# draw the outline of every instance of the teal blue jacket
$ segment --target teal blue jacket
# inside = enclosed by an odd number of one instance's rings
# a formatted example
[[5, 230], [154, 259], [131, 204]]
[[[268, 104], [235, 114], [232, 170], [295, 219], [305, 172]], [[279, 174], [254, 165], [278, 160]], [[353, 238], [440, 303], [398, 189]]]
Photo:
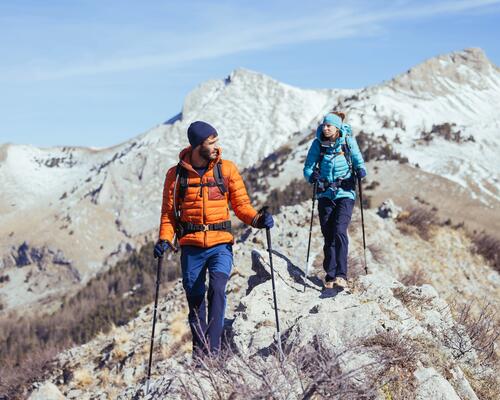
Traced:
[[[347, 124], [343, 124], [340, 130], [341, 134], [335, 141], [322, 141], [322, 125], [318, 126], [316, 137], [312, 143], [307, 155], [303, 170], [304, 177], [308, 182], [319, 160], [321, 150], [325, 152], [322, 162], [319, 166], [320, 180], [327, 184], [343, 182], [336, 188], [329, 187], [326, 191], [322, 192], [318, 191], [317, 198], [327, 197], [333, 200], [340, 198], [350, 198], [355, 200], [356, 196], [355, 189], [355, 180], [349, 165], [351, 161], [354, 172], [361, 168], [366, 170], [364, 161], [358, 145], [352, 134], [351, 126]], [[350, 152], [350, 161], [344, 152], [346, 141]]]

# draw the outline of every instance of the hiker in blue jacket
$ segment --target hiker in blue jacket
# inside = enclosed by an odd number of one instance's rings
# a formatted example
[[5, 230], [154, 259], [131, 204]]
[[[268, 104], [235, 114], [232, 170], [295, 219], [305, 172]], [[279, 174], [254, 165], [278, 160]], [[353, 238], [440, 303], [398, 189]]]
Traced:
[[317, 190], [318, 208], [322, 233], [324, 237], [324, 257], [323, 266], [326, 273], [324, 287], [329, 288], [336, 286], [343, 288], [347, 288], [347, 266], [348, 244], [347, 228], [350, 223], [356, 196], [356, 177], [362, 178], [366, 176], [365, 164], [357, 143], [352, 134], [351, 126], [343, 122], [345, 115], [341, 113], [329, 113], [324, 118], [322, 124], [318, 127], [316, 135], [308, 152], [303, 171], [305, 179], [312, 184], [317, 183]]

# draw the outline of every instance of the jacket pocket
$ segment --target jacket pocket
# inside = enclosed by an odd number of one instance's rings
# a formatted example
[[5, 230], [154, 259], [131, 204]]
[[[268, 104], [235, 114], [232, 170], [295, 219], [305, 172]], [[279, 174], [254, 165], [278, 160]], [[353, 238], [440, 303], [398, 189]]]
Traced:
[[[216, 185], [212, 186], [208, 186], [208, 199], [211, 200], [221, 200], [225, 199], [225, 195], [221, 192], [220, 188]], [[212, 184], [215, 184], [215, 179], [213, 178], [209, 178], [209, 182]], [[227, 186], [226, 184], [226, 188], [227, 190]]]

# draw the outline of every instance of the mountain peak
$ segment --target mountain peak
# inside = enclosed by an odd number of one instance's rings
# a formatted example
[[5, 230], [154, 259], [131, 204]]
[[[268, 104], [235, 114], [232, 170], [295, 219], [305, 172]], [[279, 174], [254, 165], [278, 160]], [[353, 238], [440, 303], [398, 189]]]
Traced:
[[487, 57], [483, 50], [479, 48], [468, 48], [463, 50], [433, 57], [410, 69], [406, 72], [397, 76], [389, 82], [389, 86], [395, 90], [400, 91], [411, 91], [418, 94], [443, 95], [447, 94], [457, 86], [467, 86], [477, 90], [485, 90], [489, 88], [485, 78], [492, 75], [495, 80], [500, 80], [499, 68], [494, 65]]

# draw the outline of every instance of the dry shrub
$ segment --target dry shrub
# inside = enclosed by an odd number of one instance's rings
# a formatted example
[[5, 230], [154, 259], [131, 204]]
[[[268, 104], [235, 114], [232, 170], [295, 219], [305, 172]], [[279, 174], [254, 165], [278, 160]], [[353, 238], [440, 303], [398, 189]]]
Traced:
[[429, 282], [429, 280], [423, 269], [419, 267], [412, 269], [407, 273], [401, 276], [400, 281], [403, 285], [408, 286], [421, 286]]
[[304, 178], [291, 180], [285, 187], [280, 187], [272, 189], [269, 193], [265, 202], [270, 208], [273, 213], [277, 213], [283, 207], [298, 204], [308, 200], [312, 201], [313, 185], [308, 183]]
[[483, 256], [490, 264], [496, 271], [500, 273], [500, 240], [490, 235], [485, 232], [481, 232], [481, 233], [473, 235], [472, 240], [474, 247], [474, 252]]
[[372, 243], [367, 246], [372, 256], [376, 262], [381, 264], [385, 262], [386, 261], [385, 250], [381, 245], [376, 243]]
[[479, 363], [486, 366], [497, 364], [499, 360], [496, 351], [500, 334], [500, 326], [498, 322], [497, 311], [493, 305], [485, 301], [479, 303], [478, 312], [473, 311], [475, 301], [470, 301], [467, 303], [459, 305], [454, 304], [451, 306], [455, 313], [456, 324], [452, 327], [450, 332], [445, 332], [445, 345], [452, 350], [453, 355], [456, 359], [460, 359], [475, 350]]
[[373, 181], [366, 185], [364, 189], [367, 190], [373, 190], [380, 186], [380, 182], [373, 180], [375, 181]]
[[389, 368], [394, 367], [399, 367], [407, 370], [412, 373], [416, 370], [417, 362], [421, 351], [412, 341], [401, 334], [393, 330], [389, 330], [378, 334], [364, 341], [364, 345], [375, 349], [385, 360], [384, 365]]
[[407, 234], [416, 234], [425, 240], [429, 240], [431, 237], [432, 228], [436, 225], [437, 219], [436, 212], [419, 206], [413, 206], [399, 214], [396, 220], [398, 223], [398, 227], [401, 232]]
[[6, 399], [13, 400], [27, 398], [26, 393], [29, 386], [35, 382], [43, 379], [51, 369], [53, 359], [58, 352], [55, 348], [41, 350], [39, 349], [34, 349], [25, 355], [25, 362], [20, 365], [14, 364], [12, 359], [4, 358], [5, 362], [0, 365], [0, 399]]
[[184, 308], [173, 315], [168, 328], [171, 339], [166, 343], [161, 346], [161, 353], [164, 360], [178, 355], [187, 353], [191, 348], [191, 341], [192, 337], [187, 320], [187, 309]]
[[465, 366], [462, 369], [468, 381], [471, 385], [474, 391], [478, 397], [482, 400], [496, 400], [500, 399], [500, 366], [496, 365], [492, 371], [486, 374], [479, 376], [471, 370]]
[[382, 387], [382, 392], [386, 398], [393, 399], [400, 399], [413, 398], [415, 391], [415, 381], [414, 372], [417, 368], [417, 364], [422, 350], [410, 340], [397, 332], [393, 331], [385, 331], [373, 337], [365, 340], [364, 345], [370, 348], [369, 351], [375, 354], [382, 368], [379, 372], [378, 381], [384, 383]]
[[356, 139], [363, 156], [365, 162], [372, 160], [396, 160], [400, 163], [408, 163], [408, 158], [395, 151], [391, 143], [390, 143], [385, 135], [376, 136], [374, 133], [368, 133], [361, 131], [356, 134]]
[[359, 276], [361, 275], [365, 275], [365, 271], [364, 258], [362, 255], [354, 255], [350, 253], [348, 255], [348, 279], [351, 280], [355, 279]]
[[392, 289], [393, 294], [395, 298], [399, 299], [406, 307], [418, 308], [422, 308], [428, 306], [433, 301], [427, 297], [421, 296], [419, 290], [414, 287], [397, 287]]
[[378, 376], [374, 371], [379, 369], [379, 361], [367, 364], [348, 372], [342, 370], [342, 359], [352, 357], [360, 349], [354, 346], [344, 353], [336, 353], [316, 337], [312, 343], [304, 346], [287, 346], [285, 360], [281, 361], [278, 353], [272, 352], [266, 357], [256, 355], [248, 357], [236, 354], [229, 348], [217, 358], [207, 357], [194, 362], [182, 376], [178, 376], [179, 386], [170, 388], [166, 385], [155, 389], [157, 398], [167, 398], [177, 395], [184, 399], [196, 400], [201, 399], [282, 399], [289, 398], [314, 399], [370, 399], [375, 397], [380, 387]]

